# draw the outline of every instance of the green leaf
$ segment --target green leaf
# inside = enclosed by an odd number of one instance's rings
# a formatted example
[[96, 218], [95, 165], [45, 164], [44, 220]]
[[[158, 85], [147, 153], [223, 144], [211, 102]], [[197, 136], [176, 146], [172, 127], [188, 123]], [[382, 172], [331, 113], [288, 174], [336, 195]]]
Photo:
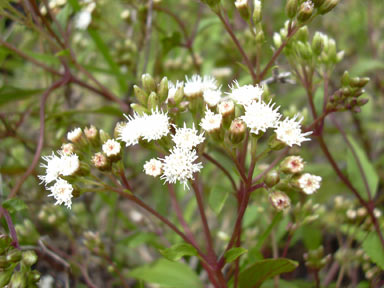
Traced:
[[226, 263], [230, 263], [234, 261], [239, 257], [244, 254], [248, 252], [248, 250], [242, 247], [234, 247], [227, 251], [224, 256], [226, 260]]
[[13, 198], [11, 199], [6, 200], [2, 203], [2, 207], [6, 209], [10, 214], [27, 209], [27, 204], [26, 206], [25, 202], [18, 198]]
[[192, 245], [185, 243], [178, 243], [180, 244], [176, 244], [171, 247], [166, 249], [160, 250], [160, 253], [166, 258], [171, 261], [176, 261], [180, 260], [183, 256], [196, 256], [198, 255], [197, 251]]
[[157, 242], [157, 240], [158, 236], [156, 234], [148, 232], [137, 232], [121, 240], [119, 243], [124, 245], [127, 247], [131, 248], [135, 248], [141, 245], [146, 244], [150, 244], [154, 246], [159, 246]]
[[249, 267], [244, 270], [240, 272], [239, 279], [239, 287], [244, 288], [256, 288], [260, 287], [263, 282], [268, 279], [280, 274], [293, 271], [298, 266], [297, 262], [288, 259], [282, 258], [278, 258], [276, 259], [267, 259], [256, 262]]
[[366, 253], [371, 259], [374, 262], [382, 269], [384, 269], [384, 250], [383, 248], [380, 240], [376, 233], [370, 233], [364, 241], [363, 241], [362, 245], [363, 249]]
[[221, 211], [228, 197], [229, 193], [227, 190], [222, 187], [218, 186], [214, 186], [209, 195], [208, 203], [211, 208], [216, 214], [216, 215], [220, 214]]
[[3, 105], [7, 103], [22, 100], [40, 93], [44, 90], [40, 89], [22, 89], [9, 86], [4, 86], [0, 88], [0, 105]]
[[182, 263], [174, 262], [169, 261], [164, 259], [160, 259], [152, 264], [142, 266], [131, 271], [128, 276], [151, 283], [155, 283], [160, 285], [162, 287], [185, 288], [198, 288], [203, 287], [203, 285], [198, 277], [192, 269], [188, 266]]
[[173, 32], [170, 36], [166, 36], [161, 39], [161, 42], [163, 50], [164, 56], [168, 54], [172, 49], [177, 47], [181, 45], [182, 39], [182, 37], [180, 33], [178, 32]]
[[[376, 195], [377, 188], [378, 186], [379, 178], [375, 169], [366, 155], [363, 149], [361, 149], [355, 140], [350, 136], [347, 137], [356, 154], [360, 162], [365, 175], [367, 179], [368, 185], [373, 197]], [[350, 180], [359, 192], [363, 197], [364, 199], [368, 199], [368, 195], [365, 187], [363, 178], [360, 171], [359, 167], [353, 154], [349, 148], [347, 155], [347, 170], [348, 176]]]

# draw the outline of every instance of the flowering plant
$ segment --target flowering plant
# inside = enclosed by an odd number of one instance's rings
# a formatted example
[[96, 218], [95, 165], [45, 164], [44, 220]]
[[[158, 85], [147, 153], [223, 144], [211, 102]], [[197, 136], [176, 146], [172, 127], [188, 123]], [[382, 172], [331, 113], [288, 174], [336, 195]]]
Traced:
[[[33, 158], [18, 180], [6, 176], [6, 197], [0, 209], [6, 229], [0, 239], [0, 284], [7, 287], [50, 287], [49, 282], [63, 281], [67, 287], [83, 282], [89, 287], [172, 287], [328, 287], [333, 281], [337, 288], [344, 284], [378, 287], [383, 284], [384, 253], [376, 253], [384, 248], [380, 202], [381, 183], [377, 174], [382, 165], [375, 167], [366, 152], [372, 151], [358, 115], [366, 113], [368, 98], [364, 97], [369, 78], [352, 76], [338, 71], [346, 52], [338, 51], [335, 40], [321, 32], [309, 32], [315, 24], [338, 12], [338, 0], [281, 0], [280, 25], [270, 23], [274, 8], [266, 1], [245, 1], [203, 0], [197, 3], [167, 1], [134, 1], [51, 0], [41, 1], [0, 2], [0, 12], [8, 21], [1, 29], [9, 35], [0, 39], [5, 55], [23, 58], [54, 78], [51, 84], [43, 93], [36, 111], [31, 97], [42, 91], [29, 89], [12, 90], [3, 80], [4, 105], [16, 101], [18, 121], [2, 114], [5, 138], [13, 136], [25, 149], [33, 151]], [[331, 134], [328, 121], [333, 123], [345, 146], [341, 149], [340, 137], [334, 136], [335, 150], [347, 149], [346, 161], [348, 166], [345, 170], [324, 137]], [[39, 129], [37, 146], [33, 150], [20, 132], [31, 133], [23, 119], [36, 116], [37, 110]], [[365, 146], [364, 150], [339, 121], [347, 122], [345, 114], [352, 118]], [[178, 14], [176, 7], [198, 10], [197, 23], [191, 26], [188, 15]], [[12, 32], [35, 38], [20, 48], [15, 44], [21, 41]], [[46, 40], [42, 55], [32, 51], [38, 47], [36, 40]], [[177, 25], [177, 32], [164, 21], [162, 17], [173, 19]], [[46, 263], [55, 263], [59, 268], [44, 270]], [[21, 75], [6, 76], [15, 83]], [[62, 280], [49, 278], [60, 273], [64, 275]], [[84, 97], [86, 91], [102, 97]], [[98, 66], [101, 59], [107, 66]], [[299, 271], [305, 269], [304, 277]]]

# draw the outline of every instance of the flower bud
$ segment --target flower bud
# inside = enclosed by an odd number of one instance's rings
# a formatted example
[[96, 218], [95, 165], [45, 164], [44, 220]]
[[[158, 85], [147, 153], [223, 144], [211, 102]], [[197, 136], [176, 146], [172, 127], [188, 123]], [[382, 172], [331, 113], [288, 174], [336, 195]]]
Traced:
[[89, 142], [94, 146], [98, 146], [100, 144], [99, 141], [99, 135], [98, 131], [95, 126], [91, 125], [90, 127], [86, 127], [84, 130], [84, 133]]
[[250, 14], [248, 4], [248, 0], [236, 0], [235, 3], [234, 3], [242, 18], [247, 21], [249, 20]]
[[67, 133], [67, 139], [73, 143], [80, 143], [83, 135], [82, 130], [82, 129], [78, 127], [73, 130]]
[[22, 255], [21, 251], [17, 249], [14, 249], [10, 251], [7, 254], [6, 259], [7, 261], [15, 263], [20, 261], [22, 257]]
[[155, 110], [157, 107], [159, 103], [159, 99], [158, 95], [154, 92], [151, 92], [148, 98], [147, 108], [150, 110]]
[[73, 153], [74, 153], [75, 148], [73, 144], [71, 143], [63, 143], [61, 147], [61, 152], [63, 155], [67, 155], [68, 156], [72, 154]]
[[104, 153], [108, 158], [111, 162], [115, 162], [120, 160], [121, 158], [121, 152], [122, 152], [120, 143], [113, 139], [109, 139], [102, 145], [102, 149]]
[[35, 283], [39, 281], [41, 277], [40, 273], [36, 270], [34, 270], [30, 273], [29, 274], [28, 278], [30, 282]]
[[22, 253], [22, 261], [25, 265], [30, 266], [34, 265], [37, 261], [38, 258], [35, 252], [31, 250], [30, 250]]
[[362, 78], [358, 77], [354, 77], [350, 79], [350, 86], [352, 87], [361, 88], [365, 86], [369, 81], [370, 79], [367, 77]]
[[319, 13], [321, 14], [325, 14], [329, 12], [334, 8], [335, 8], [339, 1], [340, 0], [325, 0], [321, 6], [319, 8]]
[[294, 174], [302, 172], [304, 168], [304, 163], [303, 159], [299, 156], [288, 156], [282, 161], [280, 165], [280, 169], [283, 173], [290, 174]]
[[239, 143], [244, 139], [246, 131], [246, 126], [244, 122], [241, 119], [237, 118], [232, 121], [232, 122], [229, 129], [229, 137], [230, 141], [234, 144], [238, 144]]
[[26, 288], [27, 286], [27, 282], [26, 284], [27, 276], [26, 278], [25, 272], [20, 271], [16, 271], [12, 276], [10, 282], [10, 287], [15, 288]]
[[157, 93], [159, 98], [160, 103], [162, 103], [167, 99], [168, 95], [168, 81], [167, 77], [164, 77], [160, 82]]
[[156, 92], [156, 84], [153, 78], [150, 74], [143, 74], [142, 77], [142, 83], [144, 90], [147, 94], [150, 94], [152, 92]]
[[348, 71], [345, 71], [343, 74], [342, 79], [341, 77], [341, 82], [342, 86], [348, 87], [350, 85], [350, 81], [351, 79], [349, 75]]
[[148, 94], [142, 89], [136, 85], [133, 86], [134, 92], [134, 94], [136, 98], [140, 104], [145, 105], [147, 104]]
[[356, 105], [360, 107], [363, 106], [369, 102], [369, 99], [367, 98], [361, 98], [363, 99], [358, 99]]
[[135, 112], [141, 115], [146, 114], [148, 114], [148, 109], [141, 105], [134, 103], [133, 102], [130, 106]]
[[274, 186], [278, 183], [279, 183], [280, 179], [280, 175], [279, 175], [278, 171], [274, 170], [272, 170], [268, 172], [264, 178], [264, 183], [270, 188]]
[[284, 192], [278, 191], [274, 191], [270, 193], [269, 194], [269, 199], [272, 205], [276, 210], [281, 211], [287, 209], [291, 206], [291, 202], [289, 197]]
[[103, 131], [105, 130], [100, 129], [99, 133], [100, 135], [100, 139], [101, 143], [105, 143], [108, 139], [111, 139], [111, 137], [108, 132]]
[[302, 27], [297, 31], [296, 35], [296, 39], [304, 43], [308, 42], [309, 34], [308, 28], [306, 25]]
[[9, 269], [0, 272], [0, 287], [7, 287], [7, 285], [9, 282], [13, 274], [14, 270], [13, 269]]
[[280, 34], [275, 32], [273, 36], [273, 42], [276, 48], [279, 48], [282, 44], [282, 39]]
[[309, 0], [304, 2], [300, 5], [300, 7], [297, 16], [298, 21], [300, 22], [304, 22], [308, 20], [312, 15], [314, 8], [314, 7], [313, 3]]
[[254, 8], [252, 17], [255, 25], [261, 22], [262, 18], [262, 9], [260, 0], [254, 0]]
[[6, 268], [9, 267], [11, 263], [8, 261], [6, 256], [2, 255], [0, 255], [0, 269]]
[[101, 171], [107, 171], [111, 169], [111, 163], [108, 159], [103, 153], [99, 152], [95, 154], [94, 155], [91, 160], [94, 166]]
[[312, 40], [312, 50], [315, 54], [316, 55], [320, 55], [323, 50], [324, 46], [324, 43], [322, 35], [320, 32], [316, 32]]
[[297, 49], [300, 55], [303, 59], [308, 60], [312, 59], [312, 51], [310, 46], [308, 42], [305, 43], [301, 42], [297, 42]]
[[1, 255], [7, 250], [8, 250], [12, 242], [12, 239], [7, 235], [0, 235], [0, 255]]
[[223, 117], [223, 126], [227, 128], [230, 126], [232, 121], [235, 117], [235, 105], [233, 101], [231, 100], [227, 100], [220, 102], [217, 107], [218, 111]]
[[287, 0], [285, 8], [288, 18], [292, 19], [296, 16], [298, 8], [298, 0]]

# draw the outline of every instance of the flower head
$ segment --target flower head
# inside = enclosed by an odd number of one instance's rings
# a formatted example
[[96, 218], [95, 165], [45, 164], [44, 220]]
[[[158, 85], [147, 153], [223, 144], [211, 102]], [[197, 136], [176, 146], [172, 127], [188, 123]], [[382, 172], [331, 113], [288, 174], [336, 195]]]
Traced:
[[288, 156], [282, 161], [281, 165], [280, 165], [283, 172], [286, 173], [293, 174], [302, 172], [304, 168], [304, 163], [303, 159], [299, 156]]
[[202, 163], [194, 163], [198, 157], [195, 150], [187, 150], [180, 147], [175, 147], [171, 150], [171, 154], [167, 156], [166, 155], [164, 159], [160, 159], [163, 165], [163, 173], [160, 179], [164, 179], [166, 183], [175, 183], [178, 181], [184, 185], [184, 187], [188, 187], [188, 180], [193, 180], [193, 174], [200, 171], [202, 168]]
[[184, 88], [184, 93], [186, 97], [193, 98], [201, 96], [203, 96], [203, 93], [208, 90], [214, 90], [218, 89], [216, 80], [212, 77], [208, 76], [204, 76], [203, 78], [200, 76], [195, 74], [190, 78], [186, 77], [186, 82]]
[[184, 127], [182, 128], [176, 128], [176, 132], [173, 136], [172, 134], [172, 139], [175, 143], [176, 147], [184, 149], [189, 150], [201, 143], [205, 140], [204, 136], [202, 134], [198, 134], [198, 132], [195, 128], [194, 123], [191, 129], [186, 127], [186, 123], [184, 121]]
[[161, 161], [153, 158], [145, 163], [144, 166], [144, 170], [146, 174], [151, 176], [156, 177], [160, 176], [162, 173], [162, 167], [163, 165]]
[[235, 110], [235, 106], [233, 101], [231, 100], [226, 100], [221, 102], [220, 102], [217, 107], [218, 107], [218, 112], [224, 116], [232, 114]]
[[78, 157], [76, 154], [72, 154], [70, 155], [62, 155], [61, 158], [61, 165], [62, 165], [60, 173], [63, 176], [70, 176], [75, 174], [80, 168], [80, 162]]
[[182, 81], [176, 81], [175, 85], [174, 83], [170, 81], [168, 85], [168, 100], [170, 99], [174, 99], [176, 92], [179, 88], [184, 86], [184, 82]]
[[204, 118], [201, 121], [200, 126], [201, 126], [203, 130], [207, 131], [208, 133], [216, 130], [220, 129], [222, 122], [222, 115], [220, 114], [215, 114], [210, 110], [207, 107]]
[[149, 142], [154, 140], [158, 140], [165, 136], [169, 133], [169, 118], [167, 114], [157, 109], [151, 111], [152, 114], [143, 116], [143, 125], [141, 133], [142, 138], [147, 141]]
[[100, 152], [98, 152], [93, 155], [91, 160], [94, 166], [102, 171], [107, 170], [110, 168], [110, 164], [111, 164], [107, 157], [102, 153]]
[[301, 189], [305, 194], [312, 194], [317, 191], [320, 187], [320, 185], [322, 178], [319, 176], [314, 175], [307, 173], [305, 173], [298, 178], [298, 182], [299, 186]]
[[248, 105], [253, 101], [259, 101], [260, 103], [261, 97], [264, 91], [263, 88], [257, 85], [256, 86], [248, 85], [240, 86], [238, 82], [234, 81], [232, 85], [231, 87], [230, 85], [231, 91], [229, 94], [230, 98], [240, 105]]
[[127, 147], [132, 146], [138, 143], [140, 138], [142, 134], [142, 130], [144, 127], [144, 121], [142, 121], [143, 117], [142, 119], [139, 114], [135, 113], [134, 114], [133, 116], [129, 115], [123, 115], [127, 118], [128, 122], [123, 125], [119, 126], [117, 129], [118, 135], [117, 139], [122, 141], [125, 142]]
[[67, 139], [72, 142], [75, 143], [79, 141], [82, 135], [82, 129], [78, 127], [71, 131], [67, 133]]
[[71, 208], [72, 202], [71, 198], [73, 197], [72, 193], [74, 189], [72, 185], [65, 180], [61, 179], [58, 179], [54, 185], [50, 187], [46, 188], [52, 192], [47, 196], [53, 196], [56, 201], [55, 205], [59, 205], [64, 204], [67, 208]]
[[62, 171], [62, 159], [56, 155], [52, 152], [52, 154], [48, 156], [43, 156], [42, 159], [47, 162], [45, 163], [47, 164], [41, 163], [41, 167], [45, 168], [45, 175], [40, 175], [38, 176], [41, 181], [42, 179], [42, 183], [48, 184], [58, 179]]
[[301, 123], [303, 119], [304, 118], [300, 118], [297, 122], [298, 115], [295, 115], [292, 119], [288, 119], [288, 118], [283, 121], [280, 121], [275, 131], [277, 139], [289, 146], [297, 145], [300, 146], [302, 142], [311, 140], [309, 138], [305, 138], [305, 136], [312, 134], [312, 131], [303, 133], [301, 131]]
[[221, 98], [222, 93], [221, 92], [219, 89], [215, 90], [209, 89], [210, 90], [205, 90], [203, 95], [204, 101], [209, 107], [213, 107], [217, 105], [219, 102]]
[[274, 191], [269, 194], [269, 198], [271, 202], [273, 207], [279, 211], [285, 210], [286, 209], [290, 207], [291, 203], [290, 198], [284, 193], [280, 191]]
[[265, 132], [269, 128], [275, 128], [277, 125], [281, 115], [278, 111], [279, 107], [274, 108], [275, 103], [271, 104], [271, 100], [268, 104], [260, 100], [261, 101], [252, 101], [248, 104], [244, 106], [245, 108], [245, 114], [240, 117], [246, 124], [251, 130], [250, 132], [257, 135], [261, 132]]
[[121, 147], [120, 143], [113, 139], [109, 139], [102, 145], [102, 149], [106, 156], [108, 157], [117, 156], [121, 151]]
[[64, 143], [63, 145], [62, 143], [61, 150], [58, 152], [64, 155], [71, 155], [74, 151], [74, 145], [71, 143]]

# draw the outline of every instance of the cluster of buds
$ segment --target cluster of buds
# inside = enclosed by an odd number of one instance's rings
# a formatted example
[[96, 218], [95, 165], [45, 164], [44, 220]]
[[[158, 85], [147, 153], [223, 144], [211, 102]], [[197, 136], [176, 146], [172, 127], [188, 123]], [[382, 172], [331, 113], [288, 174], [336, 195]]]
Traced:
[[297, 226], [302, 225], [309, 224], [318, 219], [320, 219], [324, 216], [325, 212], [325, 208], [324, 206], [317, 203], [315, 205], [312, 200], [311, 198], [304, 203], [299, 202], [292, 208], [294, 216], [296, 220], [296, 224]]
[[54, 227], [58, 227], [63, 223], [64, 223], [66, 219], [66, 215], [62, 209], [58, 209], [58, 207], [50, 204], [46, 204], [41, 207], [41, 209], [38, 214], [38, 218], [41, 223], [47, 226]]
[[248, 0], [236, 0], [234, 4], [236, 8], [241, 16], [245, 21], [250, 21], [252, 14], [252, 20], [255, 25], [260, 23], [262, 19], [262, 15], [261, 11], [262, 7], [262, 4], [260, 0], [254, 0], [253, 3], [253, 11], [249, 5]]
[[349, 110], [357, 113], [361, 111], [361, 107], [368, 103], [368, 98], [360, 98], [364, 93], [364, 87], [369, 83], [369, 78], [365, 77], [350, 77], [349, 72], [345, 71], [342, 77], [341, 82], [342, 87], [335, 92], [330, 98], [330, 102], [327, 108], [339, 111], [344, 111]]
[[7, 235], [0, 235], [0, 287], [38, 287], [37, 283], [40, 279], [40, 274], [37, 270], [33, 270], [31, 267], [37, 262], [37, 256], [35, 252], [31, 250], [23, 251], [14, 247], [12, 244], [12, 239]]
[[303, 23], [310, 19], [314, 15], [319, 14], [323, 15], [331, 11], [338, 4], [339, 0], [303, 0], [305, 1], [299, 0], [287, 0], [285, 9], [288, 17], [292, 20], [296, 19], [299, 23]]
[[320, 247], [314, 250], [308, 251], [308, 253], [305, 253], [304, 256], [305, 264], [309, 269], [318, 271], [325, 267], [330, 261], [331, 260], [331, 256], [330, 254], [326, 255], [324, 255], [324, 250], [323, 246], [320, 246]]
[[103, 253], [105, 251], [105, 247], [104, 244], [101, 239], [99, 234], [91, 231], [88, 231], [83, 233], [84, 238], [83, 242], [85, 246], [88, 249], [93, 252], [99, 254]]

